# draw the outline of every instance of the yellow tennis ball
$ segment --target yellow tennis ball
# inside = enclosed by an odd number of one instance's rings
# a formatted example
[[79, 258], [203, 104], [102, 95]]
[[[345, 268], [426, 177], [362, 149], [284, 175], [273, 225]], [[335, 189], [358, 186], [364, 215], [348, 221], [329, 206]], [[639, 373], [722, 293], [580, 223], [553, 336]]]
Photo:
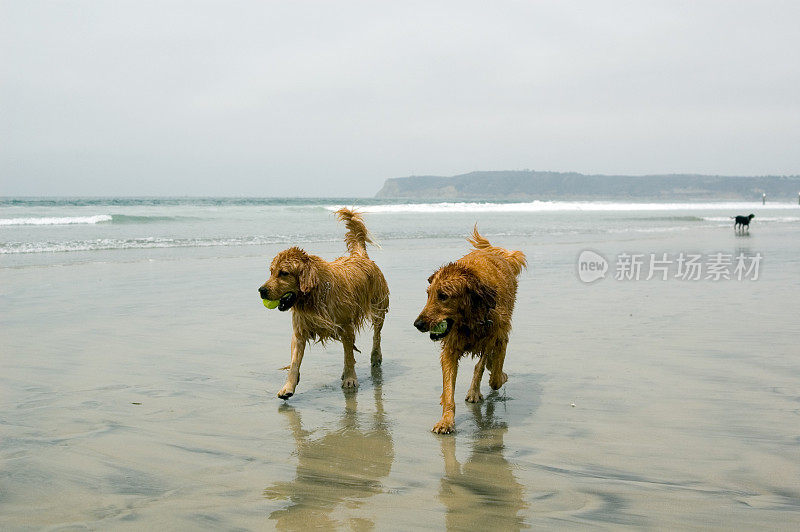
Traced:
[[443, 320], [431, 329], [431, 332], [438, 334], [444, 333], [447, 330], [448, 324], [446, 320]]
[[278, 306], [280, 301], [279, 300], [275, 300], [263, 299], [262, 301], [264, 306], [269, 309], [274, 309]]

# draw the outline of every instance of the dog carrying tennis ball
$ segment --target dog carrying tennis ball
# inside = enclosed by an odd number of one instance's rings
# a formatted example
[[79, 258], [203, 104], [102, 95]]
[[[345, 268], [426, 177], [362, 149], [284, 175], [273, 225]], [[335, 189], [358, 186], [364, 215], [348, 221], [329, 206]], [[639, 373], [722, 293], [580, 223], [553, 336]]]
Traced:
[[308, 253], [296, 246], [279, 252], [269, 264], [269, 279], [257, 290], [266, 308], [291, 312], [292, 320], [291, 359], [285, 384], [277, 394], [279, 398], [285, 400], [293, 396], [299, 381], [301, 364], [306, 346], [311, 342], [339, 341], [343, 344], [344, 366], [341, 376], [342, 389], [350, 391], [358, 387], [355, 366], [355, 334], [370, 320], [374, 331], [370, 361], [373, 367], [380, 366], [382, 359], [380, 343], [382, 329], [389, 302], [389, 291], [384, 277], [379, 268], [368, 256], [366, 246], [372, 239], [359, 213], [343, 207], [336, 212], [337, 218], [345, 223], [347, 230], [344, 239], [348, 254], [330, 261]]
[[468, 240], [474, 249], [459, 259], [441, 267], [428, 278], [427, 302], [413, 325], [421, 332], [428, 333], [431, 341], [441, 341], [440, 361], [443, 378], [443, 391], [441, 396], [442, 418], [433, 427], [434, 433], [445, 434], [455, 431], [455, 406], [454, 393], [459, 360], [469, 354], [479, 357], [466, 398], [467, 402], [476, 403], [483, 400], [480, 385], [485, 369], [490, 371], [489, 385], [494, 390], [501, 388], [509, 378], [503, 370], [512, 316], [518, 285], [517, 278], [526, 264], [524, 252], [509, 250], [493, 245], [475, 229]]

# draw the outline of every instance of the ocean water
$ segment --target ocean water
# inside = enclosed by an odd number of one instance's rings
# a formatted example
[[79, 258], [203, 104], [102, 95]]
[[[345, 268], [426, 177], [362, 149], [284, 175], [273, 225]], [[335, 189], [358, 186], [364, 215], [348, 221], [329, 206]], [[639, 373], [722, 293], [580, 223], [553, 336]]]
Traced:
[[276, 244], [288, 245], [338, 241], [343, 230], [331, 224], [331, 213], [341, 206], [354, 206], [371, 215], [371, 228], [382, 240], [458, 238], [464, 234], [464, 227], [478, 222], [479, 229], [493, 235], [527, 237], [543, 241], [632, 233], [689, 231], [696, 228], [729, 226], [731, 215], [758, 212], [754, 225], [799, 224], [800, 210], [791, 204], [713, 203], [640, 203], [535, 201], [514, 203], [480, 202], [402, 202], [356, 198], [289, 199], [217, 198], [68, 198], [64, 199], [0, 198], [0, 262], [4, 266], [63, 263], [100, 260], [109, 261], [176, 256], [228, 256], [232, 254], [253, 252], [255, 247]]
[[[605, 202], [453, 203], [380, 201], [361, 198], [281, 199], [3, 199], [0, 203], [0, 529], [429, 529], [618, 528], [796, 530], [800, 524], [800, 325], [800, 207], [791, 204], [725, 203], [684, 204]], [[343, 229], [332, 214], [340, 205], [357, 206], [382, 247], [368, 250], [387, 278], [392, 295], [383, 337], [384, 366], [374, 371], [368, 364], [370, 333], [358, 337], [358, 392], [344, 393], [339, 385], [343, 357], [338, 343], [307, 348], [296, 395], [286, 402], [277, 399], [289, 358], [290, 315], [262, 307], [257, 293], [272, 255], [292, 244], [329, 259], [343, 254]], [[463, 403], [473, 361], [462, 360], [456, 391], [456, 434], [441, 437], [429, 431], [440, 415], [441, 376], [437, 345], [411, 326], [424, 302], [427, 275], [468, 251], [465, 239], [474, 225], [495, 244], [526, 252], [530, 267], [521, 275], [506, 365], [509, 383], [491, 394], [485, 379], [483, 404]], [[587, 250], [609, 261], [605, 278], [583, 283], [577, 259]], [[677, 257], [698, 254], [705, 268], [697, 279], [681, 278]], [[624, 256], [644, 259], [641, 277], [616, 277]], [[758, 271], [736, 278], [736, 257], [761, 257]], [[750, 232], [735, 234], [730, 216], [755, 213]], [[718, 253], [730, 258], [728, 276], [715, 279], [710, 265]], [[667, 277], [647, 271], [654, 257], [670, 261]]]

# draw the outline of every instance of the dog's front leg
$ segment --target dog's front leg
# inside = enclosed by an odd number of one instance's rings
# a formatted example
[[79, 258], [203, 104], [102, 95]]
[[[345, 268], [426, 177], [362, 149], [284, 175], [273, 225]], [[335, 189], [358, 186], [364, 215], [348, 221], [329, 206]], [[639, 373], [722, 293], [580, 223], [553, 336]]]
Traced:
[[354, 347], [355, 335], [354, 330], [349, 329], [342, 334], [342, 342], [344, 349], [344, 367], [342, 375], [342, 388], [347, 389], [354, 389], [358, 387], [358, 383], [355, 368]]
[[455, 425], [454, 421], [455, 407], [454, 395], [456, 378], [460, 353], [445, 349], [442, 352], [440, 357], [443, 377], [443, 389], [441, 401], [443, 412], [441, 420], [433, 427], [432, 431], [441, 434], [453, 433]]
[[307, 339], [299, 337], [296, 332], [293, 332], [291, 343], [291, 362], [286, 382], [283, 387], [278, 393], [278, 397], [285, 400], [292, 396], [299, 381], [300, 373], [299, 371], [302, 360]]

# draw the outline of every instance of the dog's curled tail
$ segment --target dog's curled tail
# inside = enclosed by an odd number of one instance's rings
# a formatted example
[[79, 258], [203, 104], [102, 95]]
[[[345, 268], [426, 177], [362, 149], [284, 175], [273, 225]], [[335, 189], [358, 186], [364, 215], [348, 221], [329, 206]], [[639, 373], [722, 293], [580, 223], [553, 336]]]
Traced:
[[492, 247], [491, 243], [484, 237], [480, 235], [477, 229], [477, 223], [474, 227], [472, 237], [468, 237], [467, 240], [475, 249], [486, 249]]
[[366, 227], [360, 213], [347, 208], [342, 208], [335, 212], [338, 219], [344, 222], [347, 229], [344, 239], [347, 248], [351, 255], [360, 255], [367, 256], [366, 243], [371, 243], [377, 246], [377, 243], [373, 240], [372, 236]]
[[470, 244], [476, 249], [487, 249], [491, 248], [497, 252], [501, 253], [505, 258], [512, 265], [515, 275], [519, 275], [522, 269], [527, 267], [527, 260], [525, 254], [521, 251], [511, 251], [501, 248], [493, 246], [486, 238], [479, 234], [476, 224], [473, 230], [472, 237], [467, 239]]

